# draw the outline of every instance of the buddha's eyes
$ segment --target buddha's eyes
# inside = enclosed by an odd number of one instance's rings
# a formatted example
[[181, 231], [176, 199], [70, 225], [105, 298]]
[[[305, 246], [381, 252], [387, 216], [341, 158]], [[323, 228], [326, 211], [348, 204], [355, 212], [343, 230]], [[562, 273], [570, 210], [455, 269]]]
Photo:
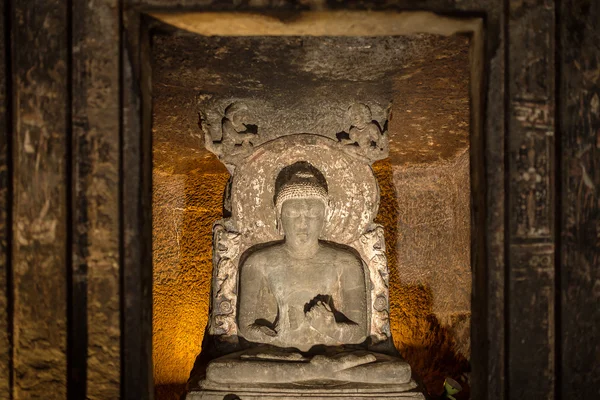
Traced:
[[300, 212], [297, 210], [287, 210], [283, 213], [288, 217], [295, 218], [299, 216], [300, 216]]
[[320, 209], [315, 207], [316, 208], [311, 208], [307, 210], [307, 216], [312, 218], [317, 217], [318, 217], [321, 215], [321, 211]]
[[315, 208], [310, 208], [303, 210], [296, 210], [292, 209], [284, 211], [285, 216], [289, 217], [290, 218], [296, 218], [302, 216], [300, 215], [304, 215], [309, 218], [315, 218], [320, 216], [321, 214], [321, 209], [317, 207], [313, 207]]

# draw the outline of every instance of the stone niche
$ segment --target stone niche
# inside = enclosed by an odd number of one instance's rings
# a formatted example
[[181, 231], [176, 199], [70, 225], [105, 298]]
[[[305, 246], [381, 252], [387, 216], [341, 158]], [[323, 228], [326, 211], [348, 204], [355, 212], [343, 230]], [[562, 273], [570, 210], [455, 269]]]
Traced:
[[348, 105], [362, 103], [371, 111], [371, 121], [388, 135], [389, 151], [372, 165], [379, 186], [380, 201], [376, 222], [383, 225], [389, 272], [390, 326], [394, 344], [430, 393], [440, 394], [445, 376], [454, 378], [466, 388], [458, 396], [468, 397], [471, 276], [470, 249], [469, 107], [469, 38], [457, 35], [416, 34], [389, 36], [207, 36], [165, 24], [152, 38], [153, 120], [153, 231], [154, 289], [153, 344], [154, 378], [158, 400], [181, 396], [201, 347], [209, 315], [213, 261], [213, 223], [232, 214], [227, 194], [229, 177], [234, 165], [213, 155], [207, 132], [218, 140], [230, 104], [244, 104], [235, 111], [250, 114], [249, 129], [260, 129], [264, 143], [285, 134], [310, 133], [345, 140], [349, 139]]

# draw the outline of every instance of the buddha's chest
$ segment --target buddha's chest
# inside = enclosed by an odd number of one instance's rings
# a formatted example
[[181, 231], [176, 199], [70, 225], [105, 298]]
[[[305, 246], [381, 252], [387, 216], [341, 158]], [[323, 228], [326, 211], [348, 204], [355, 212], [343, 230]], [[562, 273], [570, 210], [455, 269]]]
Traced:
[[286, 265], [275, 266], [269, 278], [269, 282], [271, 290], [280, 304], [283, 303], [292, 306], [301, 306], [313, 299], [318, 295], [327, 295], [334, 296], [339, 289], [339, 277], [337, 271], [330, 265], [323, 263], [315, 263], [307, 264], [298, 263]]

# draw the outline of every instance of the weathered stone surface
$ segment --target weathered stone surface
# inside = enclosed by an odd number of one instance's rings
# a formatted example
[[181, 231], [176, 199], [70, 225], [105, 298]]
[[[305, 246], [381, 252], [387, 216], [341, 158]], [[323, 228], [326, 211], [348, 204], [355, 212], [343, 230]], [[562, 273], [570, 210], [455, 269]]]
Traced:
[[[214, 6], [200, 12], [152, 12], [152, 16], [178, 28], [204, 36], [239, 37], [243, 36], [318, 37], [362, 37], [405, 36], [417, 33], [427, 32], [442, 35], [450, 35], [460, 32], [466, 32], [473, 29], [473, 22], [477, 23], [478, 19], [456, 19], [425, 11], [397, 12], [404, 10], [417, 9], [424, 10], [433, 9], [440, 0], [426, 1], [416, 4], [409, 0], [398, 1], [384, 6], [387, 10], [378, 9], [373, 2], [356, 3], [352, 5], [344, 4], [335, 5], [330, 3], [327, 10], [319, 0], [311, 0], [301, 3], [297, 3], [291, 8], [284, 2], [269, 5], [272, 10], [281, 7], [294, 13], [255, 11], [263, 8], [268, 2], [260, 0], [250, 1], [245, 12], [235, 12], [218, 9]], [[463, 5], [468, 8], [471, 2], [481, 0], [469, 0]], [[365, 12], [365, 5], [369, 11]]]
[[469, 90], [470, 81], [469, 44], [466, 38], [454, 37], [452, 41], [448, 37], [446, 45], [426, 54], [422, 63], [404, 69], [402, 76], [397, 77], [394, 82], [394, 97], [388, 129], [390, 140], [390, 160], [394, 165], [409, 167], [413, 165], [436, 163], [446, 160], [452, 160], [469, 148], [470, 123]]
[[[420, 62], [428, 52], [435, 51], [444, 41], [433, 35], [421, 35], [378, 38], [362, 37], [357, 38], [281, 37], [206, 37], [183, 33], [177, 36], [156, 36], [157, 46], [176, 45], [180, 51], [166, 59], [165, 68], [186, 69], [183, 76], [168, 75], [164, 83], [173, 85], [185, 82], [188, 89], [196, 88], [197, 109], [214, 141], [222, 138], [219, 130], [226, 107], [238, 99], [247, 103], [258, 127], [267, 139], [281, 135], [308, 132], [325, 136], [332, 136], [347, 129], [345, 115], [348, 107], [357, 101], [368, 101], [374, 117], [383, 127], [387, 118], [386, 111], [392, 96], [392, 79], [401, 74], [401, 69]], [[202, 57], [202, 63], [195, 63], [195, 57], [189, 57], [188, 48]]]
[[[155, 275], [154, 296], [154, 347], [155, 377], [158, 398], [171, 398], [169, 393], [183, 393], [184, 383], [176, 386], [175, 382], [185, 382], [200, 348], [207, 319], [212, 264], [211, 260], [212, 222], [221, 217], [223, 191], [229, 175], [221, 163], [211, 154], [212, 163], [205, 162], [202, 157], [195, 159], [182, 151], [181, 158], [172, 158], [173, 164], [168, 171], [154, 170], [154, 271]], [[432, 290], [409, 284], [399, 279], [396, 243], [399, 238], [397, 189], [394, 185], [392, 165], [387, 161], [374, 163], [374, 171], [380, 187], [381, 199], [377, 222], [383, 225], [385, 230], [386, 253], [390, 270], [390, 323], [395, 345], [419, 375], [424, 378], [424, 384], [431, 390], [438, 390], [446, 376], [459, 376], [468, 369], [468, 363], [456, 348], [455, 334], [442, 327], [433, 312]], [[464, 329], [468, 335], [469, 325], [462, 316], [455, 316], [450, 326]], [[172, 171], [185, 172], [173, 175]]]
[[[9, 181], [8, 177], [9, 153], [8, 141], [9, 136], [6, 110], [10, 94], [6, 93], [8, 79], [5, 59], [8, 39], [3, 29], [0, 33], [0, 399], [5, 400], [10, 399], [10, 377], [11, 373], [10, 360], [11, 347], [10, 334], [9, 294], [10, 289], [8, 283], [10, 263], [9, 248], [8, 208], [10, 203], [9, 192]], [[4, 21], [6, 9], [5, 0], [0, 0], [0, 19]]]
[[[244, 163], [244, 159], [252, 154], [256, 147], [285, 135], [296, 135], [302, 131], [287, 131], [287, 127], [280, 120], [270, 121], [275, 113], [275, 118], [281, 117], [273, 110], [263, 110], [258, 103], [245, 99], [240, 101], [225, 100], [224, 105], [207, 105], [200, 111], [201, 119], [200, 124], [205, 134], [205, 146], [222, 160], [233, 174], [237, 165]], [[384, 111], [378, 104], [356, 100], [342, 105], [340, 111], [333, 119], [340, 124], [334, 131], [331, 127], [315, 128], [316, 133], [306, 130], [311, 134], [329, 138], [342, 144], [346, 152], [355, 153], [371, 162], [385, 158], [389, 155], [387, 125], [389, 110], [389, 104]], [[309, 115], [305, 115], [305, 111], [298, 111], [293, 120], [305, 118], [312, 122], [323, 124], [332, 124], [331, 119], [326, 112], [328, 105], [322, 104], [318, 115], [310, 115], [314, 110], [309, 110]], [[216, 114], [212, 124], [204, 116], [211, 112]], [[270, 129], [268, 124], [274, 125], [274, 129]], [[327, 85], [335, 87], [334, 83]]]
[[[319, 398], [319, 394], [302, 391], [290, 392], [268, 392], [264, 390], [249, 391], [240, 393], [245, 400], [281, 400], [304, 399], [308, 397], [315, 398]], [[377, 398], [386, 398], [400, 400], [408, 400], [412, 399], [417, 400], [421, 400], [425, 398], [423, 394], [408, 392], [388, 392], [377, 394]], [[210, 391], [201, 393], [190, 393], [189, 400], [220, 400], [225, 399], [230, 392], [224, 391]], [[370, 395], [365, 397], [359, 394], [349, 393], [342, 391], [334, 391], [338, 393], [332, 395], [328, 394], [324, 399], [343, 400], [362, 400], [374, 398]], [[231, 400], [235, 400], [239, 397], [232, 397]]]
[[[326, 395], [323, 390], [318, 390], [291, 388], [287, 390], [283, 389], [278, 391], [271, 389], [253, 387], [240, 391], [235, 391], [245, 400], [283, 400], [304, 399], [308, 398], [328, 400], [365, 400], [375, 398], [391, 399], [400, 400], [424, 400], [425, 398], [422, 393], [407, 391], [412, 387], [408, 385], [399, 385], [388, 387], [380, 385], [377, 392], [367, 392], [351, 386], [346, 389], [335, 388], [328, 390]], [[232, 390], [209, 390], [201, 392], [192, 392], [185, 398], [188, 400], [235, 400], [241, 397], [231, 394]]]
[[[288, 357], [284, 358], [277, 351], [257, 349], [264, 352], [251, 354], [246, 351], [241, 354], [235, 353], [215, 360], [208, 366], [206, 380], [200, 383], [202, 389], [209, 388], [215, 389], [222, 385], [227, 386], [263, 384], [268, 392], [268, 385], [274, 385], [270, 388], [275, 388], [292, 382], [299, 383], [303, 386], [323, 389], [327, 389], [327, 383], [319, 385], [319, 381], [328, 381], [332, 387], [334, 381], [340, 384], [355, 383], [362, 383], [366, 390], [378, 387], [379, 391], [381, 385], [397, 385], [416, 386], [411, 380], [411, 370], [409, 365], [402, 359], [385, 355], [356, 350], [338, 355], [316, 356], [311, 358], [305, 357], [298, 353], [288, 353]], [[297, 356], [292, 359], [291, 355]]]
[[369, 329], [371, 342], [376, 343], [383, 342], [391, 336], [390, 330], [389, 307], [389, 273], [383, 227], [379, 225], [375, 225], [372, 229], [363, 234], [352, 246], [358, 250], [362, 259], [366, 264], [369, 280], [370, 278], [370, 305], [369, 310], [371, 317], [371, 323]]
[[[507, 203], [508, 221], [507, 252], [508, 268], [506, 278], [507, 291], [511, 293], [506, 302], [507, 328], [510, 332], [507, 339], [507, 398], [522, 398], [552, 399], [558, 397], [556, 370], [560, 368], [556, 358], [556, 325], [557, 298], [555, 272], [557, 237], [554, 228], [558, 215], [555, 211], [555, 195], [552, 183], [556, 178], [555, 171], [558, 167], [555, 163], [555, 134], [559, 129], [555, 122], [555, 106], [557, 99], [555, 95], [555, 70], [560, 59], [557, 55], [556, 33], [556, 4], [561, 3], [551, 0], [537, 0], [532, 4], [510, 1], [507, 13], [509, 51], [508, 55], [507, 74], [510, 78], [506, 91], [508, 110], [506, 137], [508, 183], [509, 189]], [[537, 371], [533, 376], [526, 376], [523, 371]], [[558, 69], [558, 76], [562, 77], [563, 69]], [[574, 398], [570, 396], [559, 396], [565, 398]]]
[[72, 102], [73, 140], [73, 190], [76, 206], [73, 210], [73, 279], [72, 298], [74, 311], [70, 317], [75, 331], [87, 330], [87, 344], [82, 335], [72, 339], [71, 371], [70, 390], [73, 397], [96, 399], [118, 398], [120, 394], [121, 364], [120, 325], [121, 321], [120, 303], [119, 242], [119, 127], [120, 121], [119, 98], [119, 49], [114, 46], [119, 36], [119, 18], [117, 0], [108, 0], [93, 4], [83, 1], [73, 2], [73, 14], [77, 16], [73, 21], [73, 97]]
[[266, 242], [283, 238], [276, 228], [276, 214], [273, 208], [273, 199], [276, 176], [279, 170], [298, 161], [307, 161], [321, 171], [327, 179], [331, 201], [329, 220], [322, 239], [345, 244], [351, 244], [367, 229], [377, 213], [379, 198], [379, 190], [370, 166], [352, 153], [346, 151], [346, 147], [332, 140], [313, 135], [296, 135], [285, 141], [273, 141], [263, 146], [239, 167], [233, 180], [231, 193], [232, 215], [236, 222], [236, 229], [248, 237], [243, 240], [251, 243], [261, 239]]
[[[200, 37], [178, 30], [176, 34], [155, 35], [153, 49], [154, 59], [153, 78], [156, 89], [153, 94], [155, 119], [153, 126], [155, 146], [161, 146], [166, 151], [176, 143], [179, 147], [171, 158], [178, 159], [181, 152], [195, 154], [199, 158], [207, 157], [203, 144], [206, 138], [198, 127], [202, 119], [202, 104], [219, 103], [212, 108], [211, 129], [219, 129], [214, 139], [218, 141], [225, 108], [235, 101], [243, 100], [259, 115], [269, 115], [269, 120], [260, 124], [272, 133], [299, 133], [323, 131], [326, 136], [349, 130], [345, 115], [349, 106], [358, 101], [379, 98], [386, 100], [376, 107], [368, 103], [382, 129], [386, 123], [382, 113], [392, 100], [391, 117], [389, 123], [390, 157], [396, 163], [428, 162], [452, 157], [468, 145], [468, 75], [468, 38], [455, 36], [417, 35], [397, 39], [383, 38], [342, 38], [337, 42], [332, 39], [320, 46], [317, 38], [307, 38], [314, 54], [328, 50], [339, 50], [359, 55], [334, 58], [336, 68], [312, 61], [304, 47], [304, 40], [297, 37], [243, 38], [214, 38]], [[383, 74], [383, 83], [359, 79], [359, 74], [352, 80], [336, 79], [338, 72], [353, 68], [364, 71], [374, 66], [375, 61], [394, 63], [394, 67]], [[318, 116], [338, 114], [335, 126], [318, 128], [324, 119]], [[390, 56], [383, 55], [373, 56], [373, 49], [398, 44]], [[259, 96], [271, 90], [280, 94], [275, 105]], [[301, 59], [281, 56], [288, 53], [300, 55]], [[308, 79], [298, 79], [290, 74], [298, 72]], [[170, 159], [166, 154], [154, 163]], [[374, 74], [380, 73], [382, 67], [376, 67]], [[319, 66], [324, 70], [318, 73], [314, 71]], [[309, 100], [302, 94], [310, 94]]]
[[[395, 169], [388, 160], [374, 163], [374, 171], [379, 183], [381, 199], [379, 212], [375, 221], [384, 226], [389, 271], [390, 323], [394, 344], [416, 373], [423, 379], [423, 383], [429, 391], [435, 393], [440, 389], [446, 376], [460, 376], [469, 370], [469, 363], [461, 351], [465, 345], [456, 339], [452, 329], [444, 327], [433, 312], [434, 294], [431, 287], [421, 284], [410, 284], [400, 278], [399, 267], [399, 256], [397, 244], [403, 234], [398, 221], [401, 212], [398, 201], [398, 191], [401, 189], [394, 184]], [[463, 326], [469, 332], [469, 323], [464, 324], [465, 317], [460, 315], [453, 318], [450, 326], [454, 329]]]
[[[239, 334], [249, 341], [272, 344], [282, 348], [293, 347], [305, 352], [318, 345], [336, 346], [346, 344], [361, 344], [367, 337], [367, 290], [364, 272], [359, 258], [348, 249], [318, 242], [318, 235], [324, 224], [325, 208], [317, 199], [290, 199], [285, 203], [281, 212], [281, 223], [286, 231], [285, 242], [275, 243], [254, 252], [240, 265], [241, 273], [239, 281], [239, 313], [238, 318]], [[315, 235], [314, 248], [308, 249], [303, 238]], [[295, 251], [294, 241], [302, 243], [302, 248]], [[307, 216], [321, 212], [321, 220]], [[305, 217], [309, 222], [296, 222]], [[308, 227], [300, 228], [299, 223], [305, 223]], [[290, 216], [300, 213], [300, 217]]]
[[153, 254], [154, 276], [153, 297], [154, 301], [153, 338], [154, 381], [157, 386], [186, 382], [202, 343], [203, 334], [208, 318], [212, 264], [212, 224], [222, 216], [222, 205], [223, 193], [229, 174], [213, 155], [213, 170], [203, 168], [205, 164], [200, 161], [195, 164], [198, 168], [189, 170], [184, 174], [175, 174], [155, 169], [153, 176]]
[[397, 191], [399, 235], [397, 246], [399, 278], [406, 284], [422, 284], [430, 287], [434, 296], [434, 311], [438, 316], [459, 313], [470, 312], [471, 279], [470, 270], [470, 208], [469, 153], [465, 152], [455, 159], [447, 162], [427, 164], [419, 166], [394, 169], [394, 181]]
[[[395, 186], [403, 190], [397, 190], [398, 214], [398, 238], [397, 247], [399, 280], [406, 285], [422, 285], [431, 291], [433, 303], [432, 311], [441, 324], [452, 331], [457, 349], [467, 358], [470, 353], [469, 330], [464, 327], [469, 324], [471, 307], [470, 212], [470, 202], [469, 155], [467, 151], [452, 160], [411, 167], [397, 167], [394, 171]], [[453, 326], [457, 321], [461, 326]]]
[[[585, 273], [595, 255], [586, 239], [597, 214], [589, 200], [594, 198], [594, 188], [589, 189], [588, 182], [594, 182], [593, 167], [597, 157], [593, 151], [596, 127], [594, 116], [597, 81], [593, 79], [597, 68], [594, 58], [597, 40], [598, 2], [589, 1], [563, 2], [557, 15], [566, 19], [559, 22], [561, 44], [558, 56], [561, 67], [560, 125], [566, 132], [562, 136], [564, 172], [559, 173], [564, 191], [562, 204], [577, 204], [562, 213], [565, 220], [560, 225], [565, 227], [561, 253], [565, 258], [560, 265], [565, 269], [560, 277], [565, 280], [560, 286], [568, 296], [562, 313], [573, 317], [568, 320], [562, 320], [563, 376], [561, 380], [563, 396], [588, 398], [581, 386], [595, 391], [599, 386], [594, 383], [594, 370], [587, 367], [594, 358], [594, 352], [575, 351], [580, 348], [589, 349], [597, 344], [594, 327], [598, 326], [589, 310], [595, 310], [595, 286]], [[548, 2], [529, 2], [515, 1], [506, 9], [502, 2], [470, 0], [463, 1], [445, 0], [428, 0], [419, 2], [400, 0], [385, 5], [393, 9], [418, 7], [453, 12], [478, 10], [486, 12], [486, 61], [489, 74], [485, 88], [481, 122], [485, 122], [485, 143], [475, 153], [485, 156], [487, 164], [481, 175], [486, 177], [489, 185], [487, 193], [489, 223], [484, 226], [486, 235], [481, 235], [489, 250], [482, 268], [477, 267], [478, 276], [476, 306], [485, 312], [476, 326], [485, 326], [488, 331], [476, 329], [481, 343], [490, 342], [479, 365], [485, 365], [478, 372], [477, 381], [489, 383], [480, 390], [488, 390], [492, 396], [503, 397], [507, 383], [503, 376], [513, 365], [503, 365], [505, 350], [503, 346], [511, 330], [505, 332], [503, 319], [505, 299], [502, 292], [510, 293], [510, 289], [504, 287], [505, 268], [503, 254], [504, 221], [511, 218], [505, 214], [503, 199], [510, 195], [511, 188], [504, 186], [504, 122], [507, 117], [502, 98], [513, 76], [504, 76], [510, 69], [519, 72], [519, 61], [533, 61], [532, 65], [547, 63], [548, 45], [541, 54], [539, 47], [528, 52], [528, 41], [521, 42], [519, 32], [515, 33], [517, 40], [508, 46], [503, 35], [510, 32], [512, 24], [503, 19], [509, 17], [505, 10], [515, 7], [517, 23], [531, 29], [534, 25], [523, 24], [524, 16], [542, 8], [548, 13]], [[202, 0], [135, 0], [127, 4], [163, 6], [189, 6], [208, 7], [209, 2]], [[553, 82], [554, 68], [541, 72], [533, 67], [528, 75], [534, 85]], [[278, 1], [276, 7], [287, 10], [322, 4], [318, 2], [299, 2], [293, 4]], [[267, 1], [251, 1], [248, 7], [266, 7]], [[235, 5], [218, 2], [215, 6], [234, 10]], [[372, 2], [355, 2], [350, 7], [370, 6]], [[513, 43], [518, 47], [518, 61], [514, 62]], [[532, 21], [553, 24], [552, 18]], [[539, 37], [545, 33], [538, 31], [532, 36]], [[505, 60], [511, 60], [511, 67], [503, 64]], [[575, 202], [567, 199], [574, 192]], [[578, 91], [580, 86], [585, 86], [580, 95]], [[578, 220], [572, 215], [580, 215], [582, 219]], [[476, 127], [473, 132], [483, 132]], [[36, 7], [43, 14], [43, 7]], [[578, 119], [574, 125], [570, 119]], [[479, 207], [482, 216], [484, 207]]]
[[[14, 342], [13, 356], [14, 378], [13, 396], [15, 400], [47, 397], [50, 392], [55, 399], [67, 399], [67, 305], [66, 256], [68, 248], [67, 237], [67, 151], [68, 147], [67, 126], [68, 91], [67, 58], [67, 5], [63, 3], [39, 0], [34, 2], [15, 2], [11, 8], [13, 15], [12, 47], [13, 83], [13, 156], [12, 252], [14, 296], [13, 334]], [[39, 30], [33, 31], [31, 26], [37, 26]]]
[[120, 102], [122, 123], [119, 136], [121, 145], [119, 170], [121, 203], [120, 207], [121, 251], [120, 261], [121, 289], [123, 294], [121, 298], [121, 398], [147, 400], [152, 398], [150, 391], [152, 387], [152, 277], [152, 230], [151, 210], [152, 186], [152, 139], [150, 134], [152, 108], [150, 80], [150, 55], [148, 29], [142, 14], [120, 6], [121, 16], [121, 68], [120, 81], [122, 86]]
[[[209, 362], [205, 380], [200, 380], [200, 391], [206, 382], [227, 383], [261, 383], [270, 384], [307, 382], [317, 379], [360, 382], [370, 385], [385, 383], [404, 383], [410, 381], [410, 367], [388, 347], [387, 355], [369, 351], [381, 342], [390, 342], [387, 317], [384, 328], [371, 335], [371, 310], [387, 311], [387, 262], [371, 262], [378, 244], [383, 238], [370, 232], [365, 237], [360, 234], [371, 229], [374, 213], [379, 201], [378, 190], [369, 162], [355, 154], [348, 159], [357, 165], [350, 169], [343, 163], [345, 148], [336, 141], [306, 134], [294, 136], [285, 135], [256, 149], [234, 173], [231, 201], [233, 215], [215, 226], [213, 289], [209, 333], [216, 341], [211, 354], [222, 355]], [[257, 209], [275, 214], [275, 224], [271, 224], [284, 239], [274, 242], [256, 229], [243, 229], [243, 217], [253, 222], [252, 214], [241, 212], [241, 207], [255, 203]], [[365, 265], [357, 255], [357, 250], [332, 241], [327, 243], [319, 238], [337, 238], [327, 228], [329, 224], [352, 222], [357, 216], [363, 224], [345, 226], [337, 232], [339, 239], [346, 233], [361, 240], [359, 249], [372, 255]], [[240, 184], [236, 181], [241, 173], [273, 180], [270, 185]], [[251, 347], [233, 355], [222, 343], [236, 344], [241, 336]], [[345, 195], [358, 198], [359, 203], [344, 200]], [[263, 189], [269, 199], [259, 204]], [[249, 248], [244, 257], [238, 258], [241, 248]], [[288, 353], [292, 347], [304, 353]], [[336, 217], [336, 208], [341, 207], [341, 217]], [[371, 295], [373, 289], [381, 293], [376, 297]], [[384, 279], [372, 282], [373, 275]], [[259, 174], [253, 173], [252, 168], [260, 168]], [[354, 349], [345, 349], [345, 345], [355, 345]], [[339, 180], [334, 179], [336, 173], [342, 173]], [[258, 354], [266, 344], [270, 348]], [[318, 161], [319, 169], [311, 161]], [[366, 194], [371, 201], [363, 201]]]
[[558, 23], [561, 55], [556, 61], [562, 64], [557, 69], [560, 73], [558, 104], [561, 136], [556, 141], [560, 162], [561, 198], [562, 210], [559, 223], [562, 228], [559, 257], [555, 262], [560, 266], [558, 301], [560, 305], [560, 330], [556, 337], [562, 351], [560, 357], [561, 365], [557, 367], [560, 396], [565, 399], [581, 400], [600, 396], [600, 307], [600, 185], [600, 78], [600, 47], [600, 2], [588, 1], [568, 1], [557, 3], [559, 15], [565, 18]]

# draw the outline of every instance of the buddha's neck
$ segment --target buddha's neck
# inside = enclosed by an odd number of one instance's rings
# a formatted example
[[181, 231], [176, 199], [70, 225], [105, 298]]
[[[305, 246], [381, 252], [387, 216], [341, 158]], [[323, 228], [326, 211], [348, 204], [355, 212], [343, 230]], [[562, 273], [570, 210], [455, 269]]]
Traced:
[[304, 244], [301, 246], [295, 246], [288, 242], [285, 243], [285, 247], [292, 258], [299, 259], [308, 259], [312, 257], [317, 253], [319, 249], [319, 244], [317, 240], [315, 242]]

